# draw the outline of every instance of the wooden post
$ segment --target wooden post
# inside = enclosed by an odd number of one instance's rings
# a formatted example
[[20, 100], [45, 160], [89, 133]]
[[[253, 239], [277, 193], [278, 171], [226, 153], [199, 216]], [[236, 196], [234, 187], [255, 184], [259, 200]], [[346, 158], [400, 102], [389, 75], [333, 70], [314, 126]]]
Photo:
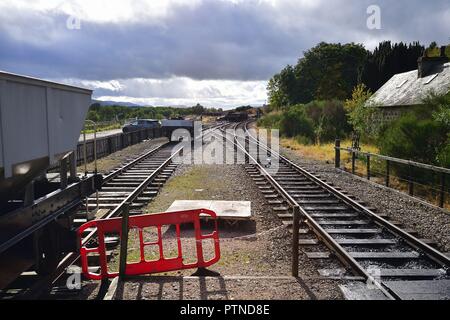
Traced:
[[367, 158], [367, 180], [370, 180], [371, 176], [370, 169], [371, 164], [370, 161], [370, 156], [368, 153]]
[[355, 174], [355, 168], [356, 156], [356, 152], [355, 154], [354, 150], [352, 150], [352, 174]]
[[68, 185], [68, 173], [67, 162], [67, 158], [65, 158], [60, 161], [60, 188], [62, 189], [66, 189]]
[[335, 142], [335, 168], [340, 168], [340, 139], [336, 139]]
[[409, 194], [410, 196], [414, 196], [414, 184], [412, 180], [413, 176], [412, 178], [412, 169], [410, 165], [409, 167], [408, 181], [409, 185]]
[[32, 205], [35, 199], [34, 181], [32, 181], [28, 183], [25, 189], [24, 198], [24, 207]]
[[107, 140], [108, 150], [108, 155], [113, 153], [113, 149], [112, 138], [110, 137], [109, 136]]
[[445, 199], [445, 182], [446, 176], [444, 172], [442, 172], [441, 175], [441, 183], [440, 200], [440, 207], [442, 208], [444, 207]]
[[87, 149], [86, 136], [85, 129], [84, 127], [83, 134], [83, 149], [84, 165], [84, 169], [85, 175], [86, 177], [88, 173], [87, 170]]
[[122, 279], [125, 275], [127, 261], [128, 233], [128, 227], [129, 211], [130, 205], [128, 202], [124, 207], [122, 215], [122, 229], [120, 241], [120, 257], [119, 274]]
[[245, 162], [248, 163], [249, 163], [249, 159], [248, 153], [249, 153], [250, 153], [249, 137], [246, 134], [245, 139], [244, 148], [249, 152], [245, 153]]
[[390, 183], [390, 162], [388, 159], [386, 162], [386, 182], [385, 180], [386, 187], [389, 187]]
[[293, 227], [292, 248], [292, 276], [294, 277], [298, 277], [299, 252], [299, 238], [300, 216], [300, 210], [298, 206], [293, 207]]
[[70, 177], [72, 181], [76, 181], [77, 179], [77, 163], [76, 150], [74, 150], [69, 156], [69, 165]]
[[88, 158], [90, 162], [94, 161], [95, 149], [94, 142], [93, 140], [90, 144], [91, 148], [87, 149], [89, 150], [89, 154]]

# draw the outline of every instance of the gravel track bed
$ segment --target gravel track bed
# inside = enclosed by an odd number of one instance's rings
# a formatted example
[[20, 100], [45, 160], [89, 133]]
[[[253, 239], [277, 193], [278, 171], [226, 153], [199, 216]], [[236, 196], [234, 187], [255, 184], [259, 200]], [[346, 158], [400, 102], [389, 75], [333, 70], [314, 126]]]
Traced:
[[[156, 138], [158, 139], [146, 140], [137, 144], [128, 147], [113, 153], [105, 157], [98, 159], [97, 162], [98, 172], [104, 174], [108, 173], [122, 164], [128, 159], [136, 157], [143, 153], [152, 149], [157, 146], [163, 144], [169, 140], [166, 138]], [[87, 166], [88, 171], [90, 172], [94, 171], [94, 162], [90, 162]], [[84, 165], [82, 165], [77, 167], [78, 172], [84, 172]]]
[[[304, 253], [300, 252], [300, 281], [291, 278], [291, 243], [292, 235], [275, 215], [263, 196], [242, 165], [180, 165], [154, 200], [147, 208], [148, 213], [165, 211], [175, 200], [202, 200], [251, 201], [253, 218], [251, 222], [241, 222], [236, 226], [231, 227], [223, 223], [218, 224], [221, 241], [221, 260], [209, 268], [223, 276], [226, 285], [223, 294], [215, 295], [207, 294], [198, 288], [199, 279], [182, 279], [181, 276], [189, 276], [196, 270], [188, 270], [163, 273], [158, 276], [174, 276], [178, 279], [171, 281], [155, 277], [151, 281], [137, 280], [130, 280], [119, 294], [119, 298], [128, 299], [181, 299], [261, 299], [343, 299], [338, 287], [343, 280], [322, 279], [317, 272], [317, 265], [307, 258]], [[218, 289], [219, 279], [213, 279], [206, 281], [208, 285], [204, 288], [207, 292]], [[263, 277], [256, 279], [229, 279], [226, 277], [250, 277]], [[154, 288], [164, 287], [163, 294]], [[276, 277], [287, 277], [290, 279], [276, 279]], [[180, 282], [187, 284], [180, 287]]]
[[[187, 270], [164, 273], [139, 279], [129, 279], [119, 292], [118, 299], [293, 299], [343, 299], [338, 285], [347, 281], [326, 279], [319, 275], [317, 268], [332, 268], [341, 267], [334, 261], [311, 261], [302, 250], [299, 255], [299, 279], [291, 278], [291, 245], [292, 235], [276, 216], [259, 189], [247, 173], [243, 165], [179, 165], [157, 196], [144, 210], [148, 213], [165, 211], [175, 200], [224, 200], [251, 201], [253, 218], [251, 222], [242, 223], [232, 227], [220, 222], [219, 228], [221, 243], [221, 260], [208, 269], [219, 273], [225, 278], [205, 279], [182, 278], [192, 275], [196, 270]], [[99, 288], [99, 283], [95, 281], [84, 281], [81, 293], [71, 299], [95, 299]], [[103, 170], [110, 170], [129, 157], [131, 153], [123, 149], [120, 155], [116, 154], [109, 156], [114, 164], [107, 158]], [[144, 142], [139, 147], [141, 153], [155, 145]], [[245, 277], [256, 277], [250, 279]]]
[[409, 196], [385, 187], [365, 180], [334, 168], [333, 164], [327, 164], [318, 161], [302, 158], [298, 153], [282, 147], [282, 153], [288, 158], [307, 170], [320, 174], [321, 178], [327, 181], [357, 197], [360, 200], [364, 201], [370, 206], [378, 209], [378, 212], [387, 214], [393, 220], [399, 221], [403, 224], [403, 228], [409, 228], [417, 231], [421, 238], [431, 239], [437, 242], [441, 251], [446, 252], [450, 252], [450, 212], [426, 204]]

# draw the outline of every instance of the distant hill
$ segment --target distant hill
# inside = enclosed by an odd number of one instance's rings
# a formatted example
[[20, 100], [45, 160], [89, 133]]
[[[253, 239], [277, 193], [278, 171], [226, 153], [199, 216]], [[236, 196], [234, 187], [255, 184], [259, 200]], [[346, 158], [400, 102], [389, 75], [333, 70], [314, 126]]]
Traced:
[[[141, 105], [129, 102], [115, 101], [105, 101], [92, 99], [92, 103], [98, 103], [102, 106], [109, 106], [113, 105], [131, 107], [153, 107], [155, 106], [147, 105]], [[169, 107], [183, 109], [189, 108], [189, 106], [183, 105], [170, 105], [172, 106], [167, 106]]]
[[102, 106], [109, 106], [114, 105], [130, 107], [139, 107], [142, 105], [135, 104], [130, 102], [112, 101], [104, 101], [92, 99], [92, 103], [98, 103]]

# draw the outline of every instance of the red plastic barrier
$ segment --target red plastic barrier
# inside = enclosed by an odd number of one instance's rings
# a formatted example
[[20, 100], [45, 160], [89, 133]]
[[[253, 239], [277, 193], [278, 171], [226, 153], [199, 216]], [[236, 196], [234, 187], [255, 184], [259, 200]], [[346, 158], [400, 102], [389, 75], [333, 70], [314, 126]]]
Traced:
[[[139, 233], [140, 255], [140, 262], [127, 263], [125, 273], [127, 275], [136, 275], [147, 274], [171, 271], [194, 268], [202, 268], [210, 266], [217, 262], [220, 258], [220, 249], [216, 214], [212, 211], [204, 209], [134, 216], [129, 216], [129, 230], [137, 229]], [[112, 233], [121, 235], [122, 223], [122, 217], [103, 220], [96, 220], [88, 222], [79, 228], [78, 233], [78, 237], [80, 245], [80, 253], [83, 273], [88, 279], [99, 280], [106, 278], [113, 278], [119, 275], [118, 272], [109, 272], [107, 262], [105, 240], [105, 234]], [[197, 261], [194, 263], [184, 263], [180, 232], [180, 225], [189, 223], [194, 225]], [[165, 258], [163, 249], [162, 226], [168, 225], [175, 226], [178, 251], [178, 256], [173, 258]], [[97, 228], [98, 242], [98, 247], [87, 247], [82, 245], [82, 234], [89, 228]], [[214, 257], [208, 261], [204, 260], [202, 240], [213, 239], [214, 243]], [[89, 272], [88, 255], [96, 252], [99, 256], [100, 266], [100, 273], [95, 273]], [[214, 231], [206, 235], [202, 235], [200, 221], [200, 215], [214, 221]], [[144, 242], [143, 229], [148, 227], [157, 227], [158, 240], [154, 242]], [[159, 246], [159, 260], [145, 261], [145, 246]]]

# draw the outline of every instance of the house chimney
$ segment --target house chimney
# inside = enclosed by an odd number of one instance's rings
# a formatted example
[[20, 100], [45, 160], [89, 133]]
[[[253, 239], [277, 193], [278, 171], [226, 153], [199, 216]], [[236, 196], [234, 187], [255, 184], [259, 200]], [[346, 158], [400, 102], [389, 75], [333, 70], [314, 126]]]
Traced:
[[426, 51], [423, 56], [418, 59], [418, 78], [422, 78], [427, 76], [430, 75], [430, 72], [435, 66], [443, 64], [449, 61], [449, 59], [446, 55], [446, 46], [442, 46], [440, 49], [440, 56], [438, 57], [430, 57], [426, 56]]
[[448, 47], [444, 46], [441, 46], [440, 51], [440, 57], [445, 58], [447, 58], [446, 53], [446, 48]]

